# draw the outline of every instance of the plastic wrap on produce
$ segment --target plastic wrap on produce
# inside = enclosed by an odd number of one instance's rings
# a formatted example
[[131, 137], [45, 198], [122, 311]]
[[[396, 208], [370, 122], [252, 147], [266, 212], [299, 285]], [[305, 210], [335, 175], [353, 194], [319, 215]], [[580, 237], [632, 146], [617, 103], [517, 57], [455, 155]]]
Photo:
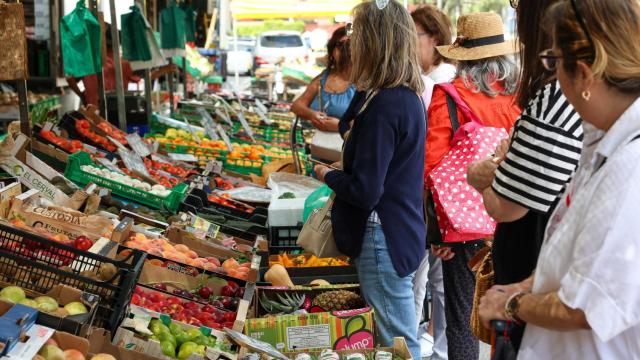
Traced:
[[272, 201], [286, 193], [291, 193], [295, 195], [295, 198], [306, 198], [313, 192], [323, 184], [319, 181], [310, 177], [296, 174], [279, 172], [270, 174], [267, 185], [272, 189]]
[[221, 193], [230, 195], [232, 199], [245, 202], [254, 203], [259, 203], [266, 204], [270, 202], [272, 197], [272, 190], [258, 187], [248, 186], [244, 186], [242, 187], [228, 190]]

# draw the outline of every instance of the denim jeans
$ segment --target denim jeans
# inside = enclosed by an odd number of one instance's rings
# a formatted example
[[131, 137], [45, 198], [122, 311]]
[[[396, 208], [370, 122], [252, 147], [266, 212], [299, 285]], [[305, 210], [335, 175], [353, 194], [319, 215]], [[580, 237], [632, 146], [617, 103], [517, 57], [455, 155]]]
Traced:
[[387, 247], [386, 240], [381, 225], [369, 222], [365, 231], [361, 253], [355, 260], [357, 268], [362, 293], [367, 303], [374, 308], [377, 335], [379, 343], [383, 346], [393, 346], [393, 337], [404, 337], [408, 345], [414, 359], [421, 359], [420, 345], [417, 336], [417, 324], [413, 288], [413, 282], [414, 274], [404, 277], [399, 277], [393, 266]]

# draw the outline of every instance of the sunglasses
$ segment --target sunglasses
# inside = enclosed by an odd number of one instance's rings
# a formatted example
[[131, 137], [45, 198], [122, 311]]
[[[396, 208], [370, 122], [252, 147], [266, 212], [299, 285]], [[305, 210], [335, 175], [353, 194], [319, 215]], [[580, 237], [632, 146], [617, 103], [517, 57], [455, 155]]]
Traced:
[[576, 0], [570, 0], [575, 14], [579, 24], [585, 35], [589, 43], [590, 51], [591, 55], [583, 58], [593, 61], [595, 54], [595, 47], [593, 39], [579, 10], [577, 4]]

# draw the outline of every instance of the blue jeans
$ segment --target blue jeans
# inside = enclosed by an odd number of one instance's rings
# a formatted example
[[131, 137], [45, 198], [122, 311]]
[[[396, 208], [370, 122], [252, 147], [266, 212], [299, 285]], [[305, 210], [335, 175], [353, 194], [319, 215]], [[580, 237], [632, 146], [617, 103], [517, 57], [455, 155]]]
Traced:
[[365, 231], [361, 254], [355, 259], [362, 293], [367, 303], [373, 307], [378, 340], [382, 346], [393, 347], [393, 337], [404, 337], [408, 345], [414, 359], [421, 359], [420, 345], [417, 336], [417, 324], [414, 300], [413, 283], [414, 274], [404, 277], [399, 277], [393, 266], [387, 247], [386, 240], [381, 225], [369, 222]]

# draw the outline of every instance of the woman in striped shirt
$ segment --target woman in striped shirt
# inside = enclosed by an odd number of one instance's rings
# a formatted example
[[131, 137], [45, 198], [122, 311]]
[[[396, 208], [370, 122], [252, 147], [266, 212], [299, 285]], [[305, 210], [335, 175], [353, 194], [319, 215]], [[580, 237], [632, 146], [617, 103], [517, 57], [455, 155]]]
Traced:
[[[496, 284], [509, 284], [519, 282], [529, 277], [535, 268], [546, 225], [552, 210], [573, 174], [579, 161], [582, 144], [582, 132], [581, 119], [563, 94], [553, 75], [545, 71], [538, 57], [539, 52], [549, 47], [552, 41], [541, 28], [539, 19], [547, 8], [558, 0], [521, 0], [516, 8], [519, 39], [522, 43], [521, 60], [522, 68], [517, 101], [525, 109], [515, 124], [511, 141], [505, 141], [495, 154], [500, 159], [489, 159], [470, 165], [468, 173], [468, 182], [482, 194], [486, 210], [499, 223], [495, 233], [492, 251]], [[509, 336], [516, 352], [524, 331], [522, 327], [514, 329]]]

